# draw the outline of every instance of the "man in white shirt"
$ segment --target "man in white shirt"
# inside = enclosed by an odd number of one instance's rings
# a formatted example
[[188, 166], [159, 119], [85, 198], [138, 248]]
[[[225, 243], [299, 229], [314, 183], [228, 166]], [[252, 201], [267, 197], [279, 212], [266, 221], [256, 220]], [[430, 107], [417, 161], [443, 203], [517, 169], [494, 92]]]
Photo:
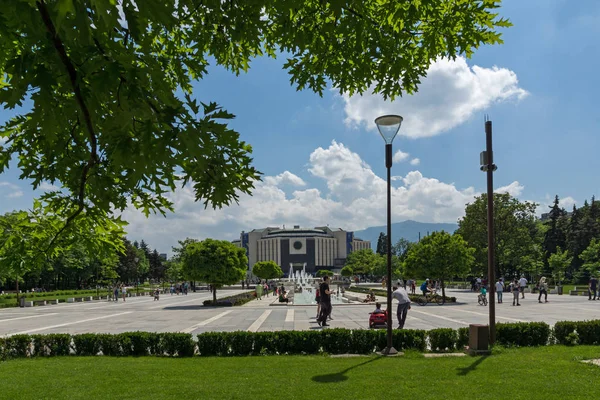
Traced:
[[524, 299], [524, 290], [528, 282], [524, 275], [522, 275], [519, 281], [519, 287], [521, 294], [521, 298]]
[[411, 303], [407, 291], [403, 288], [393, 287], [394, 292], [392, 294], [392, 298], [398, 300], [397, 315], [398, 320], [399, 324], [398, 329], [403, 329], [405, 324], [406, 319], [408, 310], [411, 308]]
[[502, 298], [504, 287], [503, 281], [502, 278], [499, 278], [495, 285], [495, 287], [497, 295], [498, 302], [499, 304], [502, 303]]

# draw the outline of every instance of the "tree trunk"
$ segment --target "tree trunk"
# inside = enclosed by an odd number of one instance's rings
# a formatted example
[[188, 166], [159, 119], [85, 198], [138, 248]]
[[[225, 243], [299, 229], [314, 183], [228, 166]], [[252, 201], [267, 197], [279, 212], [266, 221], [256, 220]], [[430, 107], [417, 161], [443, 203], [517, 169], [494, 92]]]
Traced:
[[442, 290], [443, 301], [445, 304], [445, 288], [444, 279], [439, 280], [441, 281], [440, 283]]
[[20, 295], [19, 297], [19, 285], [18, 278], [17, 276], [16, 283], [16, 294], [17, 306], [20, 306], [19, 299]]
[[213, 295], [213, 304], [215, 304], [216, 306], [217, 300], [216, 293], [216, 289], [213, 285], [212, 287]]

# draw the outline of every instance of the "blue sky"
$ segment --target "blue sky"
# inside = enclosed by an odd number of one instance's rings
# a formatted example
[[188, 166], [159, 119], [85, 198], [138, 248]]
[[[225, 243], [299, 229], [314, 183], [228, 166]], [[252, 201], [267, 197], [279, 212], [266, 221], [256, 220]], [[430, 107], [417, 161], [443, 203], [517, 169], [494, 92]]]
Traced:
[[[235, 238], [243, 230], [285, 224], [312, 226], [328, 224], [350, 229], [359, 229], [384, 223], [384, 145], [372, 122], [378, 110], [404, 115], [405, 121], [393, 147], [409, 155], [398, 155], [394, 168], [394, 221], [413, 219], [425, 222], [456, 222], [469, 199], [485, 190], [485, 175], [479, 171], [479, 152], [484, 149], [483, 115], [489, 113], [494, 125], [494, 143], [496, 164], [495, 187], [512, 193], [522, 199], [548, 204], [557, 193], [569, 208], [598, 192], [596, 173], [600, 168], [600, 160], [597, 156], [600, 121], [597, 96], [600, 80], [597, 68], [600, 63], [600, 2], [593, 0], [570, 1], [564, 0], [505, 0], [499, 13], [513, 21], [514, 27], [503, 31], [504, 45], [480, 48], [471, 60], [441, 61], [434, 66], [419, 93], [387, 104], [375, 96], [348, 99], [331, 90], [321, 97], [309, 91], [297, 92], [289, 83], [289, 77], [282, 67], [285, 60], [258, 59], [252, 63], [250, 72], [238, 77], [219, 67], [211, 67], [206, 78], [195, 85], [194, 96], [202, 101], [215, 101], [237, 116], [232, 125], [254, 149], [255, 166], [269, 178], [258, 185], [253, 198], [243, 197], [240, 205], [216, 212], [203, 210], [202, 204], [195, 204], [188, 188], [172, 195], [178, 213], [167, 218], [155, 217], [146, 220], [133, 210], [126, 211], [131, 238], [145, 239], [164, 252], [181, 237], [199, 237]], [[29, 207], [35, 195], [27, 183], [18, 180], [18, 170], [14, 167], [0, 176], [0, 212]], [[12, 115], [2, 109], [0, 122]]]

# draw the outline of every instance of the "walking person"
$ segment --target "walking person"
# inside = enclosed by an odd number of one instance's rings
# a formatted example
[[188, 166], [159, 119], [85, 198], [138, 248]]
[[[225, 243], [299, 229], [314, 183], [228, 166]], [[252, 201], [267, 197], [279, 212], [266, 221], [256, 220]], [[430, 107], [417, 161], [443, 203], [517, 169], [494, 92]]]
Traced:
[[[588, 300], [595, 300], [596, 300], [598, 280], [593, 276], [591, 276], [590, 279], [588, 287], [588, 292], [589, 296]], [[600, 293], [598, 297], [600, 300]], [[592, 298], [592, 293], [593, 295], [593, 299]]]
[[411, 309], [411, 303], [407, 292], [405, 288], [399, 287], [394, 287], [393, 290], [392, 297], [398, 300], [397, 312], [397, 316], [399, 325], [398, 324], [398, 329], [403, 329], [405, 324], [406, 319], [408, 310]]
[[323, 281], [320, 286], [319, 291], [320, 291], [321, 305], [320, 315], [317, 319], [318, 324], [321, 326], [330, 326], [327, 324], [327, 320], [331, 313], [331, 296], [332, 292], [329, 287], [329, 276], [324, 276]]
[[522, 275], [519, 281], [519, 286], [521, 293], [521, 298], [524, 299], [524, 291], [526, 286], [528, 282], [524, 275]]
[[125, 303], [126, 299], [127, 290], [126, 288], [123, 284], [121, 290], [123, 300]]
[[499, 278], [495, 285], [496, 292], [497, 296], [497, 300], [500, 305], [502, 302], [504, 287], [503, 281], [502, 278]]
[[114, 291], [114, 298], [115, 302], [118, 302], [119, 296], [119, 287], [117, 286], [115, 286]]
[[513, 306], [520, 306], [519, 301], [520, 286], [519, 282], [516, 278], [509, 286], [511, 291], [513, 295]]
[[318, 287], [316, 290], [316, 294], [315, 298], [317, 305], [317, 309], [316, 318], [319, 318], [321, 306], [321, 303], [320, 290]]
[[541, 298], [543, 293], [545, 296], [545, 303], [549, 302], [548, 301], [547, 299], [548, 293], [547, 294], [548, 286], [548, 285], [545, 277], [542, 277], [539, 282], [539, 288], [540, 294], [539, 292], [538, 302], [541, 303], [542, 303]]

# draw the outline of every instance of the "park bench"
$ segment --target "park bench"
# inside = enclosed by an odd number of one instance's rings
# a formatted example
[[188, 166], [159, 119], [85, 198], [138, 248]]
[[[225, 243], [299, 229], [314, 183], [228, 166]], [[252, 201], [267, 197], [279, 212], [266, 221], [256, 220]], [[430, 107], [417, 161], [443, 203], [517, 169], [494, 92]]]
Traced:
[[35, 300], [33, 301], [35, 306], [44, 306], [48, 303], [44, 300]]

